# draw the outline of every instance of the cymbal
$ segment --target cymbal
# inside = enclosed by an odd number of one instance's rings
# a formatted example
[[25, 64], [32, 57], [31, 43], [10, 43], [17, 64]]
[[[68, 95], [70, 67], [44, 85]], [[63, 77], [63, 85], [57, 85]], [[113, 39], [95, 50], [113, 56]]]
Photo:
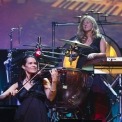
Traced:
[[91, 48], [91, 47], [85, 44], [81, 43], [77, 40], [72, 40], [60, 39], [63, 41], [68, 44], [73, 45], [75, 45], [79, 47], [86, 48]]

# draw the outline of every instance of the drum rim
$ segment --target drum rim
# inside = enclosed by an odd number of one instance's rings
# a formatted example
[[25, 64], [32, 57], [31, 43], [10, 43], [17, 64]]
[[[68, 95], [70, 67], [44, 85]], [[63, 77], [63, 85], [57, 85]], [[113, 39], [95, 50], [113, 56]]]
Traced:
[[79, 68], [75, 68], [65, 67], [57, 67], [57, 69], [70, 71], [80, 71], [81, 72], [86, 70], [84, 70]]

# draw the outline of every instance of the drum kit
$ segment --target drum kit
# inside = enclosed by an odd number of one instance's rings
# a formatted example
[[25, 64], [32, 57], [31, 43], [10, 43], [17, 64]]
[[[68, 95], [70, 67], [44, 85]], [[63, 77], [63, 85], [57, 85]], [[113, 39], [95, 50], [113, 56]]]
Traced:
[[[54, 109], [50, 109], [53, 110], [52, 113], [57, 112], [57, 111], [63, 113], [68, 112], [73, 110], [74, 114], [73, 118], [77, 118], [76, 112], [78, 115], [80, 111], [82, 113], [81, 109], [82, 110], [86, 100], [92, 84], [93, 65], [89, 64], [82, 67], [81, 69], [69, 67], [59, 66], [59, 65], [63, 60], [59, 57], [61, 56], [70, 58], [74, 58], [72, 57], [66, 53], [69, 49], [63, 48], [65, 47], [60, 48], [59, 52], [57, 51], [51, 51], [52, 48], [45, 45], [42, 45], [40, 40], [39, 39], [36, 46], [28, 45], [22, 45], [25, 46], [31, 46], [37, 48], [33, 51], [27, 51], [23, 53], [22, 52], [22, 56], [15, 56], [12, 60], [11, 64], [14, 66], [15, 66], [19, 59], [24, 55], [27, 53], [31, 53], [35, 55], [37, 57], [39, 64], [40, 69], [45, 66], [49, 68], [49, 69], [52, 68], [56, 67], [58, 69], [59, 73], [59, 81], [57, 89], [57, 96], [55, 102], [53, 106], [50, 107]], [[89, 49], [91, 49], [91, 47], [82, 43], [81, 43], [77, 40], [70, 40], [62, 39], [59, 41], [63, 41], [66, 44], [70, 45], [70, 50], [73, 50], [72, 47], [79, 47]], [[11, 61], [8, 56], [8, 58], [7, 60]], [[72, 62], [75, 60], [71, 60]], [[80, 54], [76, 55], [79, 56], [79, 55]], [[70, 60], [69, 61], [71, 64]]]
[[[44, 66], [46, 65], [48, 66], [44, 69], [49, 69], [55, 67], [58, 69], [59, 75], [59, 80], [57, 88], [57, 95], [54, 103], [51, 107], [52, 112], [50, 113], [55, 113], [55, 112], [63, 116], [62, 114], [67, 113], [72, 111], [73, 115], [72, 119], [73, 118], [78, 118], [79, 114], [83, 113], [82, 110], [83, 108], [84, 110], [84, 105], [88, 96], [90, 89], [91, 86], [93, 81], [92, 80], [92, 76], [93, 70], [89, 69], [89, 65], [86, 66], [81, 69], [69, 67], [59, 66], [59, 64], [63, 62], [63, 59], [60, 59], [61, 56], [69, 58], [71, 58], [70, 55], [67, 55], [67, 50], [69, 50], [69, 49], [62, 47], [60, 51], [59, 52], [57, 51], [45, 50], [46, 46], [44, 46], [39, 43], [37, 43], [35, 51], [32, 53], [36, 54], [37, 57], [39, 61], [40, 69]], [[71, 49], [72, 51], [71, 47], [80, 47], [82, 48], [91, 49], [91, 47], [81, 43], [79, 41], [75, 40], [69, 40], [61, 39], [64, 43], [70, 45], [70, 51]], [[72, 60], [72, 63], [76, 61], [74, 60]], [[91, 109], [90, 107], [87, 109]], [[86, 111], [90, 111], [92, 110], [88, 110]], [[79, 55], [78, 53], [77, 57]], [[63, 117], [60, 118], [63, 119]], [[50, 104], [49, 107], [50, 109]]]
[[[86, 105], [85, 102], [87, 102], [89, 93], [91, 87], [93, 82], [94, 68], [96, 65], [99, 66], [103, 65], [107, 66], [111, 63], [106, 63], [106, 59], [105, 58], [102, 58], [98, 59], [86, 62], [86, 63], [81, 69], [69, 67], [63, 67], [65, 66], [58, 67], [54, 64], [53, 66], [58, 68], [59, 74], [59, 81], [57, 88], [57, 94], [56, 99], [53, 105], [54, 106], [51, 106], [52, 113], [54, 114], [56, 113], [59, 118], [60, 115], [60, 119], [67, 118], [65, 119], [69, 118], [65, 116], [66, 114], [71, 112], [72, 114], [71, 118], [73, 118], [77, 119], [90, 116], [92, 109], [90, 105]], [[61, 49], [61, 54], [60, 52], [50, 51], [45, 51], [41, 50], [42, 57], [39, 59], [47, 59], [47, 60], [44, 64], [43, 62], [43, 65], [50, 63], [47, 61], [51, 59], [57, 59], [55, 60], [59, 59], [60, 56], [71, 58], [70, 55], [67, 55], [67, 50], [73, 51], [74, 46], [75, 47], [79, 47], [87, 49], [92, 49], [91, 47], [82, 43], [81, 43], [77, 40], [71, 40], [61, 39], [64, 43], [70, 45], [70, 49], [65, 49], [63, 46]], [[116, 97], [118, 101], [118, 96], [114, 90], [108, 82], [102, 77], [103, 82], [108, 89], [112, 92], [112, 94], [116, 96]], [[58, 64], [63, 61], [62, 60], [62, 58], [60, 61], [58, 60]], [[87, 109], [85, 114], [83, 113], [85, 108], [86, 109]], [[54, 55], [58, 55], [58, 58], [56, 57], [54, 57]], [[110, 110], [110, 109], [108, 106], [108, 114]], [[47, 54], [51, 54], [51, 56], [45, 55]], [[40, 65], [42, 65], [42, 61], [41, 63], [40, 61]], [[49, 67], [51, 67], [52, 65], [51, 63]], [[70, 60], [73, 62], [74, 62], [74, 60]], [[71, 63], [69, 59], [70, 65]], [[76, 55], [79, 56], [79, 55], [80, 54]], [[53, 62], [49, 62], [52, 63], [54, 63]], [[86, 108], [83, 107], [85, 106]], [[84, 118], [87, 119], [89, 118]]]

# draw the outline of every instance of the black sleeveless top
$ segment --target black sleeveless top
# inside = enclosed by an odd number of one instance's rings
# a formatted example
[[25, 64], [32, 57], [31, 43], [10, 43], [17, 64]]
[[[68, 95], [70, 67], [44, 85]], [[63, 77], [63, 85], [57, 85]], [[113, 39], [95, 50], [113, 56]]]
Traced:
[[79, 47], [78, 49], [79, 57], [77, 64], [76, 68], [77, 67], [78, 68], [82, 68], [82, 66], [86, 63], [87, 59], [87, 55], [91, 53], [100, 53], [100, 43], [102, 36], [97, 36], [99, 37], [96, 37], [93, 41], [90, 46], [91, 48], [86, 49], [88, 48], [83, 48]]
[[[42, 82], [40, 80], [36, 80], [34, 81], [35, 85], [28, 90], [27, 90], [24, 88], [19, 92], [17, 96], [18, 98], [21, 103], [21, 104], [18, 108], [15, 115], [15, 122], [49, 122], [49, 119], [47, 115], [47, 107], [45, 103], [46, 97], [44, 90], [44, 88]], [[22, 82], [18, 82], [19, 88], [23, 87], [22, 86]]]
[[23, 87], [23, 89], [22, 86], [23, 86], [22, 83], [23, 82], [18, 82], [18, 84], [19, 88], [18, 86], [19, 90], [21, 87], [22, 89], [19, 93], [18, 93], [17, 97], [20, 102], [23, 102], [24, 99], [30, 96], [36, 97], [43, 100], [44, 99], [46, 98], [45, 91], [44, 93], [44, 88], [42, 82], [39, 80], [35, 80], [34, 83], [35, 83], [33, 87], [31, 87], [28, 91]]

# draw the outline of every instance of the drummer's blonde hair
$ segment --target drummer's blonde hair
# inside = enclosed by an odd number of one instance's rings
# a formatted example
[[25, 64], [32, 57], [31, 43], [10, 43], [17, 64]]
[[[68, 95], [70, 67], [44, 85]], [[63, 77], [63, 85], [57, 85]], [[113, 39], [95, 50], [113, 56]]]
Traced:
[[78, 27], [77, 35], [79, 39], [84, 37], [85, 35], [83, 28], [83, 23], [85, 19], [91, 20], [90, 21], [93, 25], [93, 31], [92, 29], [93, 38], [95, 38], [99, 36], [100, 35], [100, 31], [98, 27], [98, 25], [96, 21], [92, 16], [88, 15], [84, 15], [81, 19], [79, 24]]

